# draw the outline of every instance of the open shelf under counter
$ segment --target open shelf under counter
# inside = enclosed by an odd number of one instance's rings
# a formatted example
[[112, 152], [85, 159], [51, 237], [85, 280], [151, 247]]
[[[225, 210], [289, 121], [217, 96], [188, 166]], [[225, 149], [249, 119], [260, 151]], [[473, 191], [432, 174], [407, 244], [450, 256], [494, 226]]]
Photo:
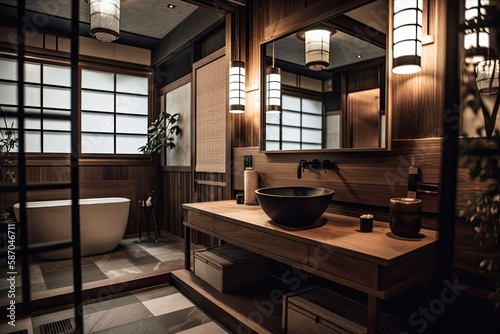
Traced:
[[[438, 238], [436, 231], [422, 229], [418, 238], [410, 239], [400, 238], [392, 234], [387, 223], [375, 221], [372, 233], [359, 232], [359, 219], [330, 213], [326, 213], [320, 218], [321, 222], [317, 225], [307, 229], [288, 228], [274, 224], [259, 206], [240, 205], [233, 201], [217, 201], [186, 204], [182, 206], [187, 212], [185, 224], [187, 237], [190, 233], [190, 229], [194, 229], [275, 260], [295, 267], [331, 281], [367, 294], [368, 298], [367, 328], [370, 333], [376, 333], [378, 317], [379, 300], [387, 299], [405, 290], [429, 279], [434, 268], [436, 243]], [[186, 240], [186, 254], [190, 254], [189, 240]], [[190, 264], [186, 256], [186, 270], [190, 270]]]
[[193, 272], [186, 270], [178, 270], [171, 273], [171, 282], [176, 288], [198, 305], [206, 312], [217, 320], [229, 330], [235, 333], [247, 333], [252, 332], [273, 334], [282, 332], [282, 317], [281, 298], [283, 294], [291, 290], [278, 280], [270, 277], [264, 281], [243, 287], [228, 293], [224, 293], [220, 292], [198, 277]]

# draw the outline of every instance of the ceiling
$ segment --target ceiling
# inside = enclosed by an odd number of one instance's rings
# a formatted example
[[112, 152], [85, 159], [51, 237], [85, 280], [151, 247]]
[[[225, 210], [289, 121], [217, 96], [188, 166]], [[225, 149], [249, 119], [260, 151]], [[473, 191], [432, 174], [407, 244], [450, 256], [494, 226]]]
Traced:
[[[121, 37], [116, 43], [128, 44], [152, 49], [158, 45], [160, 41], [196, 11], [201, 12], [207, 11], [225, 14], [233, 10], [240, 5], [245, 5], [246, 0], [217, 0], [213, 1], [205, 0], [121, 0], [121, 14], [120, 29]], [[36, 16], [37, 22], [41, 22], [48, 27], [61, 30], [68, 29], [68, 20], [71, 16], [70, 0], [52, 0], [48, 1], [32, 0], [26, 0], [26, 11], [33, 13], [43, 13], [49, 15], [45, 17]], [[17, 0], [0, 0], [0, 15], [11, 19], [11, 25], [15, 25]], [[79, 0], [80, 8], [80, 35], [88, 34], [89, 26], [89, 5], [88, 0]], [[168, 8], [170, 3], [175, 8]]]
[[[350, 19], [358, 21], [372, 28], [366, 35], [372, 37], [378, 34], [379, 43], [375, 43], [359, 38], [359, 34], [349, 31], [342, 31], [337, 28], [335, 33], [331, 35], [330, 44], [330, 62], [327, 68], [329, 70], [385, 56], [385, 38], [387, 30], [388, 4], [388, 0], [378, 0], [344, 14]], [[304, 41], [298, 37], [296, 33], [294, 33], [274, 41], [275, 59], [287, 62], [288, 63], [303, 66], [305, 62], [304, 45]], [[332, 26], [339, 22], [338, 18], [331, 18], [324, 24]], [[273, 43], [269, 43], [266, 47], [266, 54], [271, 57], [272, 51]], [[353, 29], [353, 24], [347, 20], [346, 26]], [[379, 41], [383, 40], [383, 45]]]
[[[177, 40], [180, 34], [171, 34], [179, 25], [181, 29], [187, 29], [186, 25], [202, 24], [198, 18], [214, 15], [214, 12], [225, 14], [240, 6], [247, 5], [245, 0], [121, 0], [121, 16], [120, 29], [121, 37], [114, 43], [119, 43], [154, 49], [158, 47], [164, 40], [172, 45], [172, 39]], [[331, 46], [332, 61], [329, 68], [342, 66], [354, 61], [361, 61], [385, 55], [385, 49], [374, 45], [338, 30], [332, 35]], [[31, 12], [49, 14], [45, 17], [33, 16], [33, 22], [41, 22], [59, 31], [69, 30], [69, 19], [71, 15], [71, 7], [68, 0], [52, 0], [48, 1], [32, 0], [26, 0], [26, 9]], [[380, 19], [380, 13], [387, 13], [387, 0], [379, 0], [345, 14], [350, 17], [371, 26], [377, 30], [385, 33], [386, 27]], [[294, 34], [275, 43], [276, 58], [293, 63], [304, 64], [303, 43]], [[89, 7], [88, 0], [80, 0], [80, 35], [88, 35], [89, 25]], [[10, 17], [12, 25], [15, 25], [17, 0], [0, 0], [0, 15]], [[357, 58], [353, 56], [363, 53], [363, 58]], [[170, 3], [175, 8], [168, 8]], [[5, 21], [3, 16], [0, 21]]]

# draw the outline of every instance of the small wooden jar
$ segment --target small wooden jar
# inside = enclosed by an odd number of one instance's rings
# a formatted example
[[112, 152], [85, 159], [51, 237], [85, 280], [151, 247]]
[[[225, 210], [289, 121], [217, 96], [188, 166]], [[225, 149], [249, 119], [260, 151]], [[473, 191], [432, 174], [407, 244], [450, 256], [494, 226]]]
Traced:
[[393, 234], [402, 237], [417, 237], [421, 228], [421, 222], [422, 200], [411, 198], [390, 198], [390, 216], [389, 218], [390, 228]]

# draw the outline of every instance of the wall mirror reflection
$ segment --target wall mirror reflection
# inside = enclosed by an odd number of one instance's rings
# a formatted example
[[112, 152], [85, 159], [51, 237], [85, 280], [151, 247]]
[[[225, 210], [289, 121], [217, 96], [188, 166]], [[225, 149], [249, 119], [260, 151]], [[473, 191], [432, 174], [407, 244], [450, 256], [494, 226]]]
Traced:
[[[388, 13], [388, 0], [378, 0], [363, 6], [268, 42], [262, 45], [262, 52], [265, 57], [263, 73], [267, 73], [264, 82], [262, 105], [264, 130], [262, 142], [264, 151], [336, 149], [380, 150], [387, 148], [387, 125], [389, 113], [386, 102], [386, 68]], [[275, 80], [277, 72], [281, 74], [281, 83]], [[273, 92], [273, 88], [281, 89]], [[314, 40], [315, 35], [320, 39]]]

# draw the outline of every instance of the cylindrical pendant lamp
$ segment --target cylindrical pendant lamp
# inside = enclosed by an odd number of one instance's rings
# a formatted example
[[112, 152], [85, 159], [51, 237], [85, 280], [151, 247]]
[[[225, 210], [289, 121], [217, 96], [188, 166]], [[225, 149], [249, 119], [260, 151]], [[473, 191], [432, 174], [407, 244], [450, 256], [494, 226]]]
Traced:
[[243, 61], [235, 60], [231, 62], [229, 72], [229, 113], [244, 113], [245, 109], [245, 66]]
[[270, 67], [267, 72], [266, 79], [267, 94], [266, 95], [266, 106], [267, 112], [273, 112], [277, 113], [281, 112], [281, 69], [276, 67]]
[[419, 72], [421, 68], [422, 42], [422, 0], [394, 0], [393, 17], [393, 73], [400, 74], [407, 74]]
[[305, 31], [305, 66], [314, 71], [320, 71], [324, 69], [329, 65], [330, 57], [330, 37], [331, 33], [329, 30], [317, 29]]
[[120, 0], [89, 0], [90, 8], [90, 34], [102, 42], [112, 42], [120, 37]]

